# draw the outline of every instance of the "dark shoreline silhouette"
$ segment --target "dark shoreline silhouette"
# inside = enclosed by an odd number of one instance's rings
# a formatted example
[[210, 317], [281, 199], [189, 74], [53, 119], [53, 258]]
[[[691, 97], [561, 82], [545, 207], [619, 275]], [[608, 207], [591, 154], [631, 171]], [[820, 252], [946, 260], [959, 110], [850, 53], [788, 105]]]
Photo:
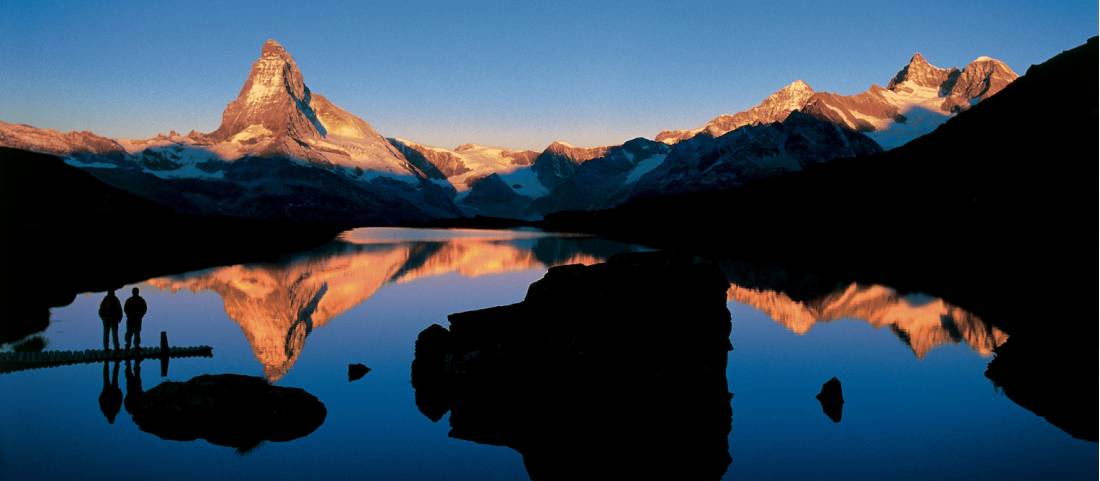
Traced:
[[507, 446], [521, 453], [531, 479], [721, 479], [731, 461], [728, 442], [732, 412], [725, 371], [731, 325], [725, 302], [726, 281], [715, 265], [660, 253], [614, 255], [606, 264], [552, 267], [544, 278], [532, 284], [522, 303], [450, 315], [450, 330], [434, 324], [419, 334], [412, 371], [418, 409], [434, 422], [450, 411], [451, 437], [487, 444]]
[[[1096, 163], [1097, 102], [1059, 100], [1054, 93], [1098, 78], [1097, 36], [1032, 68], [1005, 89], [951, 119], [931, 133], [894, 150], [868, 157], [840, 160], [752, 183], [730, 190], [638, 200], [610, 210], [550, 214], [539, 225], [546, 230], [578, 232], [715, 258], [771, 266], [806, 278], [841, 284], [859, 283], [888, 285], [902, 292], [919, 292], [940, 297], [979, 316], [1010, 335], [1009, 341], [995, 354], [1037, 362], [992, 362], [990, 374], [1012, 399], [1072, 434], [1097, 439], [1096, 323], [1089, 299], [1094, 299], [1091, 283], [1080, 281], [1082, 260], [1092, 258], [1097, 237], [1093, 222]], [[1067, 370], [1080, 371], [1071, 381], [1032, 383], [1043, 377], [1058, 377]]]
[[0, 302], [11, 309], [0, 323], [0, 343], [12, 342], [46, 329], [49, 324], [49, 308], [67, 305], [81, 292], [99, 292], [159, 276], [221, 265], [274, 260], [285, 254], [325, 243], [350, 226], [179, 214], [146, 199], [109, 186], [88, 173], [67, 165], [56, 156], [0, 147], [0, 266]]

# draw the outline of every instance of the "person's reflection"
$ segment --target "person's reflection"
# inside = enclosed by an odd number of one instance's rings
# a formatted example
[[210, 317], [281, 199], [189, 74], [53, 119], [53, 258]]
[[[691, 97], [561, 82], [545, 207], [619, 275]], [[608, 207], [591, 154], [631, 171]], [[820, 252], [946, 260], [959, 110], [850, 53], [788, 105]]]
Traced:
[[122, 318], [122, 307], [120, 301], [112, 288], [101, 302], [98, 313], [103, 324], [103, 349], [108, 350], [108, 339], [109, 335], [113, 335], [113, 341], [114, 349], [119, 350], [118, 326]]
[[139, 406], [143, 392], [141, 373], [141, 359], [139, 358], [134, 361], [134, 366], [132, 370], [130, 360], [126, 360], [125, 377], [126, 375], [126, 391], [124, 405], [127, 413], [133, 415], [135, 411]]
[[109, 424], [113, 424], [117, 415], [122, 407], [123, 397], [118, 384], [119, 362], [116, 360], [110, 380], [108, 375], [109, 361], [104, 361], [102, 374], [103, 378], [103, 387], [98, 400], [100, 408], [107, 420]]
[[134, 348], [140, 348], [141, 339], [140, 335], [142, 327], [142, 320], [147, 311], [147, 305], [145, 301], [139, 294], [139, 289], [135, 286], [132, 290], [132, 296], [127, 299], [124, 309], [126, 316], [126, 321], [125, 344], [127, 350], [130, 350], [132, 340]]

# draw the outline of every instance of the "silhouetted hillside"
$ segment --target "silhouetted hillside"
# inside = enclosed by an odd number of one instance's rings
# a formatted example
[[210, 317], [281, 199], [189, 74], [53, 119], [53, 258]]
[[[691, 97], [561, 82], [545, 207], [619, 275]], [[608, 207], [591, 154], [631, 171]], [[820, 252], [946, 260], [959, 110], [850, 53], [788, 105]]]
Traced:
[[78, 292], [108, 289], [157, 275], [251, 259], [264, 259], [329, 240], [340, 230], [340, 226], [261, 221], [227, 217], [202, 217], [178, 214], [156, 203], [104, 184], [88, 173], [65, 164], [58, 157], [0, 147], [0, 268], [3, 272], [0, 294], [7, 313], [0, 325], [0, 343], [42, 330], [48, 325], [48, 307], [68, 304]]
[[[1075, 88], [1097, 83], [1097, 37], [1082, 45], [1035, 66], [999, 93], [945, 123], [934, 132], [884, 154], [832, 162], [720, 192], [641, 200], [609, 211], [549, 215], [542, 224], [550, 229], [592, 232], [664, 247], [789, 266], [840, 282], [880, 282], [900, 289], [927, 292], [967, 308], [1008, 332], [1012, 349], [999, 353], [988, 375], [1015, 401], [1077, 436], [1096, 440], [1096, 327], [1092, 304], [1094, 283], [1081, 280], [1083, 272], [1091, 278], [1091, 264], [1097, 243], [1096, 201], [1098, 109], [1095, 90]], [[1084, 98], [1067, 103], [1066, 94]]]
[[[914, 283], [913, 287], [936, 286], [960, 295], [974, 288], [996, 292], [1016, 286], [1021, 274], [1060, 284], [1072, 264], [1083, 260], [1096, 241], [1095, 200], [1097, 105], [1094, 91], [1077, 94], [1091, 97], [1080, 102], [1064, 102], [1065, 89], [1075, 85], [1091, 85], [1097, 74], [1096, 38], [1035, 67], [1003, 91], [944, 124], [934, 132], [897, 149], [878, 155], [838, 161], [720, 192], [640, 200], [616, 209], [590, 213], [570, 212], [547, 216], [543, 225], [557, 229], [596, 232], [666, 246], [802, 263], [816, 263], [861, 275], [938, 280]], [[1018, 313], [997, 312], [1001, 319], [1016, 318]], [[995, 301], [982, 307], [995, 309]]]

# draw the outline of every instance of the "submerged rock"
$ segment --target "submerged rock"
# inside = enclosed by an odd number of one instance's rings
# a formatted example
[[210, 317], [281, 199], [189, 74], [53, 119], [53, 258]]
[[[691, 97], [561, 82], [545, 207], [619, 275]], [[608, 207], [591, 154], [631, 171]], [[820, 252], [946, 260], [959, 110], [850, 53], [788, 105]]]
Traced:
[[317, 398], [301, 389], [272, 386], [262, 378], [232, 374], [198, 376], [186, 382], [165, 382], [144, 393], [139, 403], [134, 407], [133, 420], [140, 429], [163, 439], [185, 441], [203, 439], [216, 445], [233, 447], [243, 452], [249, 451], [265, 441], [287, 441], [306, 436], [318, 428], [327, 416], [327, 409]]
[[842, 393], [841, 382], [835, 377], [833, 377], [825, 383], [824, 383], [820, 391], [816, 396], [822, 407], [823, 412], [835, 423], [839, 423], [841, 420], [844, 401]]
[[726, 280], [714, 265], [662, 253], [615, 255], [606, 264], [561, 266], [550, 269], [544, 278], [531, 285], [523, 303], [449, 315], [450, 329], [433, 324], [419, 335], [412, 370], [417, 406], [434, 422], [450, 411], [451, 436], [480, 443], [507, 446], [521, 453], [531, 479], [720, 479], [730, 463], [728, 440], [732, 413], [725, 372], [731, 324], [725, 301]]
[[349, 382], [353, 382], [360, 379], [370, 372], [371, 369], [364, 365], [360, 363], [355, 363], [353, 364], [349, 364], [348, 369], [348, 378]]

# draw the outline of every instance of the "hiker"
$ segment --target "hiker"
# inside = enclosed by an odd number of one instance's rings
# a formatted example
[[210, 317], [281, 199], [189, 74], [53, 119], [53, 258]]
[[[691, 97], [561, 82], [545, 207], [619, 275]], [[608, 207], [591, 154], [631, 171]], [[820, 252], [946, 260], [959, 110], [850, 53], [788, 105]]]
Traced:
[[121, 303], [112, 288], [101, 302], [98, 313], [103, 324], [103, 349], [108, 351], [108, 341], [109, 335], [113, 336], [113, 343], [115, 351], [119, 349], [118, 326], [122, 318], [123, 313]]
[[132, 290], [132, 296], [126, 300], [124, 309], [126, 316], [126, 325], [125, 340], [126, 350], [130, 349], [132, 340], [135, 348], [140, 348], [141, 339], [140, 334], [142, 327], [142, 320], [147, 311], [147, 305], [145, 301], [139, 294], [139, 289], [135, 286]]

